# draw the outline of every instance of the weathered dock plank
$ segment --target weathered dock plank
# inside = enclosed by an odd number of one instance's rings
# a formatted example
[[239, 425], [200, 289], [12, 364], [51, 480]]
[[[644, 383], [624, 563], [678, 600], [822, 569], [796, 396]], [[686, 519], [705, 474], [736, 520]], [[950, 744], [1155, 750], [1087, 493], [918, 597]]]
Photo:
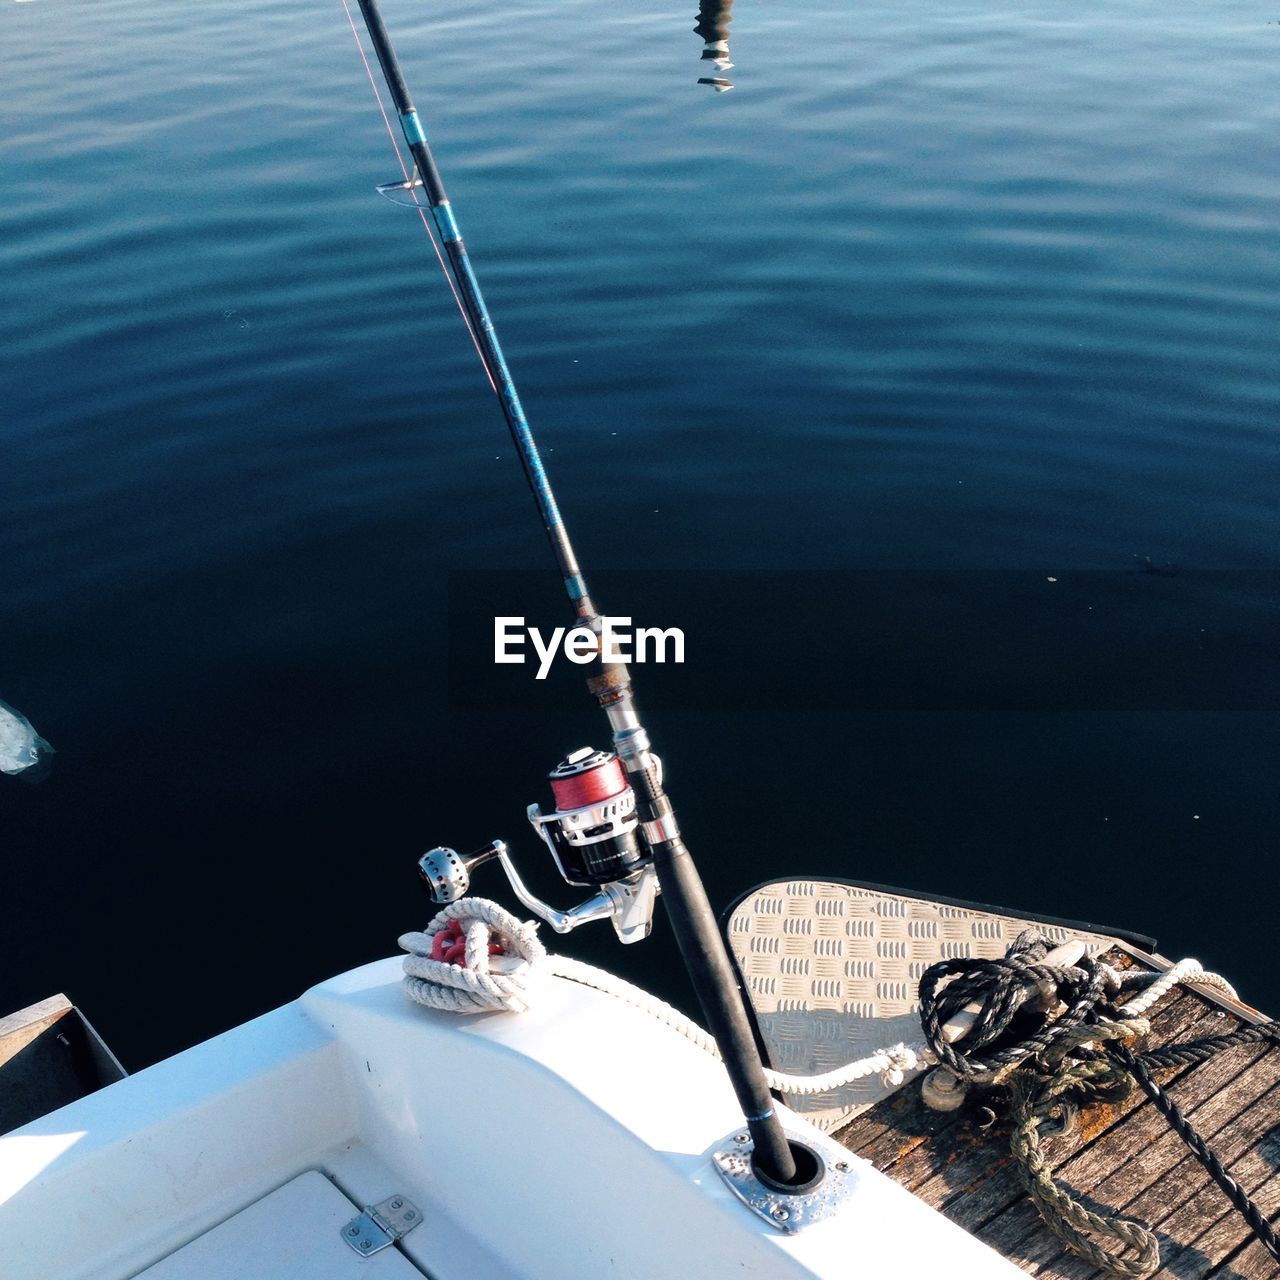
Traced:
[[[991, 1144], [975, 1152], [978, 1175], [982, 1172], [984, 1157], [989, 1172], [976, 1187], [972, 1183], [961, 1192], [925, 1183], [923, 1194], [946, 1212], [951, 1210], [964, 1219], [967, 1229], [975, 1230], [989, 1222], [1023, 1195], [1008, 1148], [1008, 1125], [1002, 1124], [998, 1133], [992, 1134], [1000, 1153], [1002, 1178], [990, 1177]], [[1122, 1135], [1127, 1135], [1129, 1117], [1142, 1105], [1143, 1095], [1137, 1091], [1116, 1104], [1098, 1107], [1081, 1116], [1072, 1132], [1052, 1140], [1051, 1154], [1056, 1169], [1088, 1150], [1104, 1149], [1111, 1168], [1120, 1157]], [[1218, 1022], [1194, 999], [1184, 997], [1172, 1003], [1152, 1025], [1162, 1039], [1186, 1040], [1217, 1032]], [[1149, 1140], [1151, 1134], [1134, 1135], [1134, 1140]], [[949, 1168], [944, 1177], [955, 1173]]]
[[[978, 1129], [969, 1115], [933, 1112], [923, 1104], [918, 1083], [860, 1116], [835, 1137], [880, 1168], [892, 1170], [894, 1179], [937, 1207], [945, 1208], [971, 1231], [1022, 1196], [1008, 1150], [1008, 1125], [1002, 1121], [985, 1132]], [[1216, 1032], [1220, 1024], [1198, 1000], [1184, 996], [1173, 998], [1152, 1023], [1161, 1039], [1185, 1039]], [[1058, 1150], [1064, 1160], [1083, 1145], [1094, 1141], [1140, 1103], [1139, 1095], [1087, 1118], [1077, 1133], [1061, 1139]]]
[[[1154, 1228], [1168, 1220], [1209, 1178], [1155, 1108], [1144, 1102], [1132, 1119], [1116, 1127], [1105, 1139], [1055, 1165], [1056, 1176], [1102, 1212], [1123, 1212]], [[1250, 1109], [1280, 1081], [1280, 1054], [1267, 1054], [1256, 1049], [1240, 1049], [1195, 1069], [1204, 1074], [1198, 1078], [1179, 1077], [1196, 1086], [1198, 1101], [1179, 1104], [1200, 1133], [1226, 1161], [1233, 1158], [1254, 1140]], [[1056, 1240], [1045, 1233], [1027, 1233], [1025, 1214], [1016, 1215], [1017, 1228], [1004, 1227], [998, 1222], [974, 1223], [992, 1234], [1016, 1235], [1018, 1229], [1030, 1237], [1018, 1262], [1032, 1270], [1064, 1259]], [[1188, 1091], [1176, 1082], [1169, 1085], [1172, 1095], [1179, 1098]]]
[[[1098, 1211], [1135, 1217], [1150, 1226], [1160, 1239], [1162, 1263], [1158, 1276], [1187, 1280], [1278, 1280], [1280, 1267], [1137, 1086], [1122, 1102], [1082, 1112], [1072, 1133], [1046, 1140], [1046, 1152], [1056, 1177]], [[1041, 1280], [1102, 1280], [1104, 1274], [1074, 1256], [1046, 1226], [1019, 1184], [1008, 1147], [1009, 1126], [1004, 1114], [982, 1128], [974, 1108], [939, 1114], [923, 1106], [917, 1081], [851, 1121], [835, 1135], [845, 1145]], [[1228, 1051], [1200, 1066], [1158, 1073], [1159, 1080], [1238, 1181], [1271, 1217], [1280, 1213], [1280, 1048], [1251, 1046]], [[1151, 1045], [1225, 1034], [1248, 1021], [1243, 1010], [1226, 1009], [1194, 990], [1184, 989], [1153, 1012]]]

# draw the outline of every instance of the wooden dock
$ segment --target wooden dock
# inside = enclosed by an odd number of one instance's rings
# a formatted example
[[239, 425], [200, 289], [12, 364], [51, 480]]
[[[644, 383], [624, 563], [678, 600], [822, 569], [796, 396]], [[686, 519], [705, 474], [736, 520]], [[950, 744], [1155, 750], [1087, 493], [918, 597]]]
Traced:
[[[1189, 1280], [1266, 1280], [1280, 1275], [1280, 1269], [1187, 1148], [1136, 1085], [1124, 1102], [1082, 1111], [1072, 1132], [1044, 1143], [1056, 1177], [1099, 1212], [1137, 1217], [1157, 1234], [1162, 1256], [1158, 1276]], [[1073, 1256], [1048, 1228], [1018, 1181], [1009, 1150], [1008, 1117], [971, 1108], [940, 1114], [923, 1106], [918, 1078], [837, 1130], [836, 1139], [1030, 1273], [1047, 1280], [1100, 1280], [1107, 1275]], [[1200, 1066], [1161, 1073], [1157, 1077], [1245, 1191], [1274, 1222], [1280, 1211], [1280, 1048], [1253, 1045], [1228, 1051]], [[1231, 1032], [1253, 1017], [1184, 987], [1167, 997], [1152, 1013], [1151, 1046]], [[1107, 959], [1120, 965], [1132, 961], [1114, 951]]]
[[[999, 908], [924, 897], [902, 890], [848, 881], [784, 880], [754, 887], [726, 912], [725, 929], [770, 1066], [797, 1076], [821, 1074], [888, 1046], [921, 1042], [918, 979], [937, 960], [965, 957], [998, 958], [1028, 926], [1056, 944], [1073, 938], [1116, 967], [1166, 968], [1149, 938], [1073, 922], [1012, 914]], [[1042, 1280], [1091, 1280], [1104, 1274], [1072, 1255], [1046, 1225], [1018, 1180], [1009, 1146], [1007, 1094], [984, 1113], [976, 1093], [963, 1110], [941, 1114], [923, 1106], [918, 1071], [899, 1087], [873, 1074], [821, 1095], [783, 1095], [791, 1107], [980, 1239]], [[1058, 1182], [1102, 1215], [1140, 1219], [1159, 1239], [1162, 1266], [1156, 1275], [1186, 1280], [1270, 1280], [1280, 1269], [1196, 1159], [1137, 1085], [1123, 1103], [1083, 1110], [1069, 1134], [1043, 1138], [1042, 1147]], [[1280, 1215], [1280, 1046], [1229, 1049], [1201, 1066], [1155, 1073], [1157, 1080], [1273, 1224]], [[1154, 1007], [1148, 1047], [1229, 1033], [1262, 1016], [1212, 991], [1178, 986]]]
[[79, 1009], [65, 995], [59, 994], [0, 1019], [0, 1134], [10, 1131], [125, 1076], [126, 1072]]

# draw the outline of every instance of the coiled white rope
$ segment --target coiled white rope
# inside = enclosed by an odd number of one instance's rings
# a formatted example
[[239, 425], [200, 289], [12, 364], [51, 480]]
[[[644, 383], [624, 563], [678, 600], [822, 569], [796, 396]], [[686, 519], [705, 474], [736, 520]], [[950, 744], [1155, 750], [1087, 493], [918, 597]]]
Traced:
[[[444, 907], [433, 919], [427, 931], [406, 933], [399, 938], [399, 944], [408, 954], [404, 961], [404, 987], [410, 998], [427, 1007], [457, 1013], [478, 1013], [502, 1010], [524, 1013], [529, 1007], [529, 986], [548, 956], [532, 923], [523, 923], [495, 902], [478, 898], [463, 898]], [[438, 936], [453, 934], [448, 925], [456, 921], [465, 938], [465, 956], [462, 965], [433, 958]], [[490, 954], [492, 943], [502, 948], [502, 954]]]
[[[501, 1011], [524, 1012], [530, 1007], [531, 989], [544, 972], [603, 992], [657, 1019], [709, 1054], [720, 1058], [714, 1039], [702, 1027], [669, 1004], [605, 970], [565, 956], [549, 954], [536, 936], [536, 923], [523, 922], [492, 900], [468, 897], [447, 905], [436, 915], [426, 931], [403, 934], [398, 943], [406, 951], [404, 984], [407, 996], [426, 1007], [463, 1014]], [[765, 1075], [769, 1088], [795, 1096], [807, 1096], [831, 1091], [872, 1075], [879, 1075], [889, 1088], [903, 1084], [907, 1074], [937, 1061], [923, 1041], [915, 1045], [897, 1044], [830, 1071], [812, 1076], [798, 1076], [766, 1069]], [[1212, 987], [1234, 999], [1237, 993], [1222, 977], [1204, 970], [1194, 958], [1178, 962], [1120, 1010], [1130, 1016], [1141, 1016], [1179, 982]], [[465, 941], [464, 964], [432, 959], [440, 934], [453, 934], [460, 929]], [[490, 954], [493, 943], [502, 949], [503, 954]]]

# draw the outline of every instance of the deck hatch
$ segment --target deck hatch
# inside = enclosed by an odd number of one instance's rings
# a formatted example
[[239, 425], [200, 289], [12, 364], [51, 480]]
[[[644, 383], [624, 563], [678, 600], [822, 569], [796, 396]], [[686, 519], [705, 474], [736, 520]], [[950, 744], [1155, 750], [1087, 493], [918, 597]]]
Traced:
[[[373, 1257], [375, 1250], [350, 1252], [338, 1239], [352, 1223], [351, 1214], [359, 1206], [320, 1171], [312, 1168], [219, 1223], [145, 1270], [134, 1280], [207, 1280], [233, 1277], [237, 1280], [423, 1280], [423, 1274], [402, 1251], [389, 1248]], [[415, 1221], [422, 1215], [404, 1196], [389, 1197], [414, 1211]]]

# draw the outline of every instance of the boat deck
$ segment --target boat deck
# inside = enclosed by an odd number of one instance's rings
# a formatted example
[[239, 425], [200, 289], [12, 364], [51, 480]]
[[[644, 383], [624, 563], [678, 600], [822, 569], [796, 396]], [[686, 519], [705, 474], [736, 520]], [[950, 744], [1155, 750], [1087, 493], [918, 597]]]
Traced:
[[[1161, 1275], [1186, 1280], [1263, 1280], [1280, 1275], [1279, 1267], [1160, 1114], [1136, 1086], [1125, 1102], [1082, 1111], [1073, 1132], [1044, 1143], [1055, 1176], [1099, 1211], [1137, 1217], [1154, 1230], [1160, 1240]], [[919, 1079], [859, 1115], [834, 1134], [839, 1141], [1031, 1274], [1047, 1280], [1084, 1280], [1107, 1275], [1072, 1255], [1048, 1229], [1017, 1179], [1009, 1149], [1007, 1120], [1000, 1116], [983, 1131], [973, 1109], [941, 1114], [923, 1106]], [[1273, 1221], [1280, 1210], [1280, 1050], [1252, 1045], [1222, 1053], [1204, 1065], [1158, 1075], [1159, 1080], [1243, 1188]], [[1151, 1045], [1229, 1033], [1244, 1024], [1246, 1016], [1184, 987], [1153, 1010]], [[1107, 959], [1121, 965], [1129, 959], [1114, 951]]]

